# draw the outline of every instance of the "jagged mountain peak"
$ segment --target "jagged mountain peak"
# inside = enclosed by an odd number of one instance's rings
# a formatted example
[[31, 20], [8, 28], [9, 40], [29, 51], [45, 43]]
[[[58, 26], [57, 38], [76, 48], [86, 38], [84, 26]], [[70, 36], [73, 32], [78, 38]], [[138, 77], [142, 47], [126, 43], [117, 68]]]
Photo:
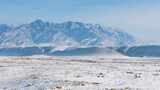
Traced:
[[136, 40], [132, 36], [125, 32], [102, 26], [98, 24], [88, 24], [80, 22], [75, 22], [71, 21], [60, 23], [54, 23], [46, 22], [40, 19], [38, 19], [28, 24], [24, 24], [19, 26], [15, 28], [10, 29], [6, 28], [0, 26], [0, 30], [6, 30], [8, 31], [0, 35], [0, 45], [1, 47], [8, 46], [6, 47], [15, 46], [35, 46], [47, 45], [57, 47], [67, 47], [65, 46], [72, 47], [78, 47], [83, 46], [87, 47], [94, 46], [102, 47], [111, 46], [125, 46], [134, 44]]
[[44, 23], [44, 21], [40, 19], [37, 19], [34, 21], [30, 23]]

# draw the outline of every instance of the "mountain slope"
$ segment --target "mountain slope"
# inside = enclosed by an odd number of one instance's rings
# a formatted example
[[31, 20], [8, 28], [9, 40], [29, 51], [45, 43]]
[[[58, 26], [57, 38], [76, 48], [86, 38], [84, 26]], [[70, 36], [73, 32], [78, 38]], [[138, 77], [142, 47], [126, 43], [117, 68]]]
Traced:
[[152, 45], [141, 45], [143, 46], [138, 46], [126, 47], [122, 47], [117, 49], [118, 52], [128, 56], [135, 57], [160, 57], [160, 46]]
[[119, 55], [121, 54], [117, 52], [112, 48], [107, 47], [107, 48], [92, 47], [89, 47], [85, 48], [72, 48], [61, 51], [57, 51], [49, 52], [48, 55], [63, 56], [94, 56], [92, 55], [96, 56], [94, 55], [100, 56], [98, 55], [102, 56], [101, 55], [107, 56], [115, 54], [113, 55]]
[[112, 29], [113, 28], [106, 28], [101, 26], [97, 24], [95, 25], [91, 24], [87, 24], [79, 22], [70, 22], [72, 21], [61, 23], [53, 23], [45, 22], [41, 20], [37, 20], [28, 24], [24, 24], [17, 27], [13, 27], [6, 25], [0, 25], [0, 47], [17, 47], [38, 46], [44, 46], [63, 47], [98, 47], [117, 46], [124, 46], [133, 45], [136, 41], [132, 36], [125, 32], [120, 31]]
[[54, 50], [54, 47], [16, 47], [12, 48], [0, 48], [0, 56], [25, 56], [40, 55], [58, 56], [82, 56], [103, 55], [107, 56], [108, 55], [120, 55], [120, 53], [118, 53], [113, 49], [108, 47], [106, 48], [93, 47], [81, 48], [68, 48], [64, 50]]

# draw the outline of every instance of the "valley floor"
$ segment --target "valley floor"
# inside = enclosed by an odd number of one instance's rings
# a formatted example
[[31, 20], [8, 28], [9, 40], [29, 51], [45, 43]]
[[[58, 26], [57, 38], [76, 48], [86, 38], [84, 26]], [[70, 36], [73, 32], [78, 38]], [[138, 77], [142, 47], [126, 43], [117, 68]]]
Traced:
[[160, 61], [157, 60], [159, 59], [153, 60], [144, 60], [136, 58], [95, 58], [95, 57], [87, 59], [88, 58], [77, 58], [63, 57], [59, 58], [55, 57], [40, 57], [36, 56], [38, 57], [1, 57], [0, 60], [0, 90], [160, 90]]

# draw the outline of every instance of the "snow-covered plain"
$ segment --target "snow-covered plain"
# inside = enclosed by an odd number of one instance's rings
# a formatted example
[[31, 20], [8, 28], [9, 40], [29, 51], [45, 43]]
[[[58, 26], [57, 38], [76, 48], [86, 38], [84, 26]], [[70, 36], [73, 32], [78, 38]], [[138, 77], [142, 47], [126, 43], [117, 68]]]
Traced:
[[55, 57], [34, 56], [30, 57], [0, 57], [0, 90], [160, 90], [160, 63], [159, 59], [152, 59], [150, 58], [149, 60], [145, 59], [138, 58], [118, 57], [111, 57], [113, 58], [105, 57]]

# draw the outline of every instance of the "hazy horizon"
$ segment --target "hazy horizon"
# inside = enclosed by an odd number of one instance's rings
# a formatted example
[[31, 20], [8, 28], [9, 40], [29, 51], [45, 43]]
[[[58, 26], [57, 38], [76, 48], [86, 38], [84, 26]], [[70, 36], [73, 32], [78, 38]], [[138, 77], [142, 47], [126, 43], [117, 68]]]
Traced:
[[26, 0], [28, 1], [22, 0], [1, 0], [0, 3], [0, 9], [1, 13], [0, 18], [0, 23], [5, 24], [14, 24], [14, 25], [32, 22], [33, 21], [37, 19], [41, 19], [46, 21], [55, 22], [74, 21], [78, 21], [86, 23], [94, 23], [101, 24], [105, 26], [109, 26], [115, 28], [119, 28], [124, 31], [125, 31], [139, 39], [143, 41], [143, 43], [151, 44], [160, 44], [159, 34], [160, 32], [160, 24], [159, 26], [160, 20], [160, 11], [159, 13], [160, 7], [160, 1], [156, 0], [103, 0], [83, 0], [79, 1], [71, 0]]

